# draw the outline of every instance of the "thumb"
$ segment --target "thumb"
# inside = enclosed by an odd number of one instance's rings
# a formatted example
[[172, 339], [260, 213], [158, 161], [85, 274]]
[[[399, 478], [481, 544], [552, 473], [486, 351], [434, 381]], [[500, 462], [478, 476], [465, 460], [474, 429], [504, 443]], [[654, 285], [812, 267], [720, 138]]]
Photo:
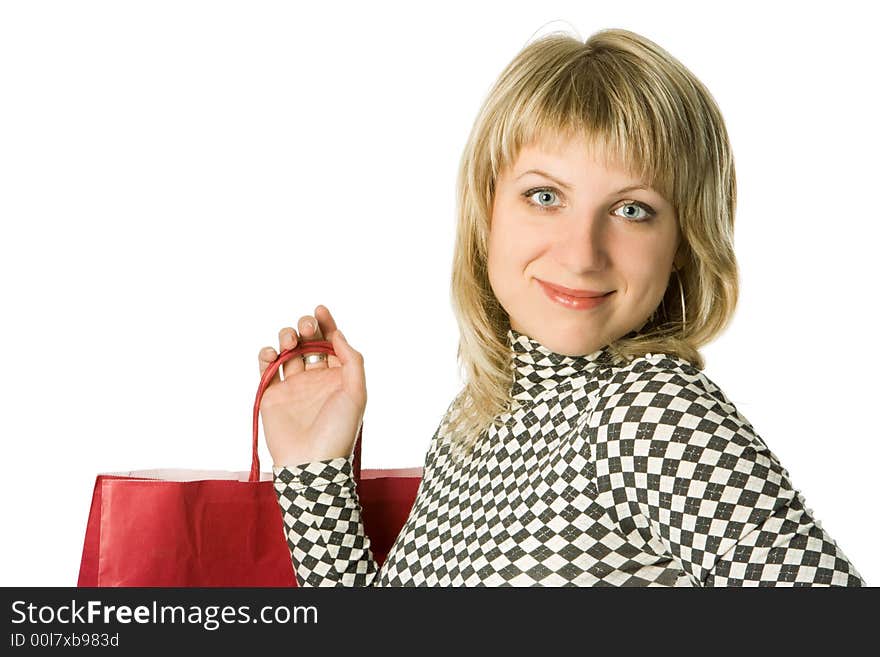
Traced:
[[365, 387], [363, 364], [362, 356], [359, 352], [352, 348], [341, 331], [337, 329], [333, 334], [331, 342], [343, 368], [343, 380], [349, 389], [361, 389]]

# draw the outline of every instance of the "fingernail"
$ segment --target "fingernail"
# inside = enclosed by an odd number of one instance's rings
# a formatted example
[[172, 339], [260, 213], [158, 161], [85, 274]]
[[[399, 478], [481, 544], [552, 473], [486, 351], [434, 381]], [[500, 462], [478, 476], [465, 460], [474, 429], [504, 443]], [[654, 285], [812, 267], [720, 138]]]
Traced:
[[311, 320], [311, 324], [313, 332], [317, 332], [317, 328], [318, 328], [316, 320]]

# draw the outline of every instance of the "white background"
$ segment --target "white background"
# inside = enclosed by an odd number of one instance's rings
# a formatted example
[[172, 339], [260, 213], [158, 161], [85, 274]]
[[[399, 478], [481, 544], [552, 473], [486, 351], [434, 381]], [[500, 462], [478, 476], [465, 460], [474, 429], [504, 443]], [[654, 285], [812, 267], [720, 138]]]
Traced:
[[[369, 398], [364, 422], [363, 467], [420, 467], [431, 435], [461, 382], [455, 359], [457, 332], [449, 301], [456, 167], [481, 101], [504, 66], [529, 40], [556, 29], [588, 35], [605, 27], [629, 28], [655, 41], [688, 66], [711, 90], [727, 122], [736, 161], [739, 195], [735, 242], [741, 270], [741, 300], [734, 324], [706, 349], [706, 374], [724, 390], [781, 460], [817, 517], [871, 585], [880, 583], [875, 480], [880, 438], [876, 309], [878, 209], [870, 190], [877, 187], [876, 24], [858, 2], [725, 4], [723, 11], [698, 2], [526, 2], [416, 3], [190, 2], [6, 2], [0, 5], [0, 292], [0, 439], [2, 443], [0, 585], [75, 586], [94, 479], [99, 472], [165, 467], [248, 470], [259, 348], [277, 344], [277, 332], [325, 303], [365, 362]], [[260, 433], [262, 470], [272, 463]]]

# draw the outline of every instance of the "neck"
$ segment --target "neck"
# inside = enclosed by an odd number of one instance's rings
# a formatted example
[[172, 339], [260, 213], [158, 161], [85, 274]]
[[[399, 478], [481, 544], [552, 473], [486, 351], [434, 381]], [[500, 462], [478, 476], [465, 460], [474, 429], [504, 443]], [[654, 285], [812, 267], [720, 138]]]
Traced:
[[513, 398], [525, 401], [534, 400], [544, 392], [563, 386], [583, 386], [591, 377], [595, 369], [606, 362], [607, 352], [605, 346], [591, 353], [579, 356], [571, 356], [555, 352], [533, 338], [510, 327], [507, 334], [513, 373], [513, 381], [511, 392]]

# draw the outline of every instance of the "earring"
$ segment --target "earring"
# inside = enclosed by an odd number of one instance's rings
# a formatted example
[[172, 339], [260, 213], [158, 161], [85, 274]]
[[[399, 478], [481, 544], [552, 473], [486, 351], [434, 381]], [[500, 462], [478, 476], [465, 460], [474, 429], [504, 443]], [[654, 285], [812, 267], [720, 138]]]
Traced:
[[682, 331], [684, 332], [686, 329], [686, 314], [684, 293], [683, 289], [683, 285], [681, 279], [680, 269], [676, 269], [675, 271], [677, 275], [678, 283], [679, 283], [681, 300], [682, 316]]
[[[683, 285], [681, 281], [680, 269], [675, 269], [674, 272], [676, 273], [680, 290], [681, 305], [682, 311], [682, 331], [684, 332], [686, 328], [686, 312]], [[668, 316], [665, 306], [665, 294], [661, 301], [661, 305], [656, 308], [649, 319], [652, 319], [660, 308], [662, 308], [664, 316]], [[635, 335], [639, 333], [639, 329], [634, 329], [631, 333]]]

